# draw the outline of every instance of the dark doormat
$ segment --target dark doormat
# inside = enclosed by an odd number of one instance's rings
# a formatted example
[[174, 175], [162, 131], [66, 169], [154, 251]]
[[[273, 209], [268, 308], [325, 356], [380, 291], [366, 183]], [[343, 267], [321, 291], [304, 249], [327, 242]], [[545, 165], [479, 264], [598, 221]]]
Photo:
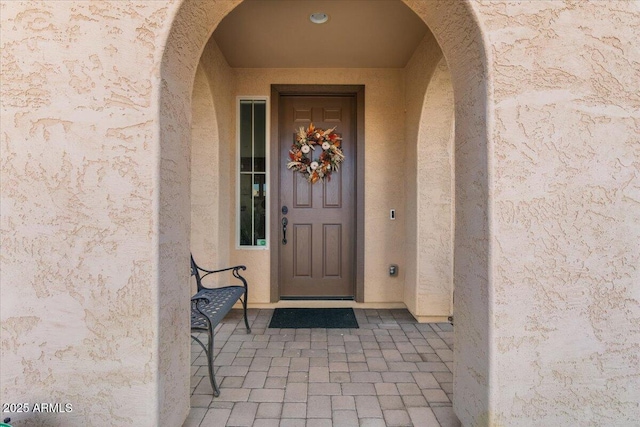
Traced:
[[269, 324], [269, 328], [337, 328], [341, 329], [350, 328], [359, 328], [353, 309], [349, 308], [276, 308]]

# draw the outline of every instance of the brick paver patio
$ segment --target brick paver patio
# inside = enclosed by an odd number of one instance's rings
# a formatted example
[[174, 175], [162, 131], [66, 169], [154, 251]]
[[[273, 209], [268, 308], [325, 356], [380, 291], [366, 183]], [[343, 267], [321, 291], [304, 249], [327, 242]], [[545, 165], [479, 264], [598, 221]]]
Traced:
[[452, 427], [461, 425], [452, 410], [452, 359], [453, 329], [450, 324], [418, 324], [406, 310], [355, 309], [360, 329], [267, 329], [273, 309], [257, 309], [248, 311], [252, 334], [246, 334], [240, 310], [233, 310], [219, 327], [216, 336], [216, 377], [221, 387], [221, 396], [214, 399], [208, 378], [205, 355], [197, 344], [192, 344], [191, 411], [183, 427], [235, 426], [274, 427], [296, 426], [307, 427], [336, 426], [433, 426]]

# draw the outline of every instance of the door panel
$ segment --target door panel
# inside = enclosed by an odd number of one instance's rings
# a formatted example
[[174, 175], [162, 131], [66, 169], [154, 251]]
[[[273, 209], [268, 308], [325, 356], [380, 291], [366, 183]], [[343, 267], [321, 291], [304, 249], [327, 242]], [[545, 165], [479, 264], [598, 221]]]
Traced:
[[335, 174], [330, 181], [325, 182], [323, 186], [323, 208], [342, 208], [342, 175], [338, 174]]
[[[356, 166], [355, 96], [281, 96], [279, 108], [279, 165], [280, 183], [279, 196], [280, 208], [287, 205], [288, 213], [280, 218], [286, 217], [291, 235], [283, 244], [284, 233], [281, 229], [279, 258], [280, 297], [317, 298], [335, 297], [352, 298], [355, 293], [355, 186]], [[286, 168], [289, 150], [295, 139], [296, 132], [299, 127], [307, 128], [312, 122], [316, 128], [326, 129], [336, 127], [336, 131], [342, 138], [342, 149], [346, 157], [339, 170], [332, 173], [331, 180], [310, 184], [304, 175]], [[315, 159], [319, 154], [312, 154]]]
[[[293, 191], [293, 208], [312, 208], [313, 188], [312, 186], [306, 179], [302, 174], [297, 173], [293, 175], [294, 184]], [[287, 179], [291, 179], [291, 177], [287, 175]], [[286, 165], [283, 166], [286, 168]]]
[[294, 238], [293, 241], [294, 246], [293, 249], [293, 261], [294, 271], [293, 276], [296, 278], [312, 278], [312, 238], [312, 224], [294, 224], [293, 229]]
[[324, 224], [323, 237], [323, 278], [341, 278], [342, 264], [341, 244], [342, 240], [342, 224]]

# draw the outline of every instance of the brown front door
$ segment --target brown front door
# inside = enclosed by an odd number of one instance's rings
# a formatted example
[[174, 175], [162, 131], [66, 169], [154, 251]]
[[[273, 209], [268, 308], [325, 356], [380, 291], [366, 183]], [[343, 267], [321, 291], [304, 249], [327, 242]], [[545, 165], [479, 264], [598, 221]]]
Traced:
[[[279, 262], [280, 298], [353, 298], [355, 294], [354, 278], [355, 244], [355, 187], [356, 143], [355, 96], [288, 96], [280, 97], [279, 112], [279, 158], [280, 188], [279, 195], [280, 235], [277, 244], [281, 245]], [[301, 127], [308, 128], [311, 123], [317, 128], [326, 129], [336, 127], [335, 132], [342, 137], [342, 147], [345, 159], [339, 170], [332, 173], [330, 181], [325, 178], [323, 182], [309, 183], [303, 174], [287, 169], [289, 151], [294, 141], [297, 129]], [[284, 241], [285, 233], [281, 223], [286, 217], [286, 245]], [[315, 160], [319, 153], [311, 154]]]

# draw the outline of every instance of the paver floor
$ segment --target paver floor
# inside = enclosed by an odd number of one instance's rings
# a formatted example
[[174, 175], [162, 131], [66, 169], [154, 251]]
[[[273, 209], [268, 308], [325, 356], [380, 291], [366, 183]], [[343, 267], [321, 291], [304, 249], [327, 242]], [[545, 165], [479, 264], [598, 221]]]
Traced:
[[355, 309], [360, 329], [271, 329], [267, 327], [273, 312], [272, 308], [248, 310], [252, 333], [247, 335], [240, 310], [233, 310], [219, 326], [215, 336], [216, 376], [222, 394], [214, 399], [208, 377], [206, 355], [194, 341], [192, 346], [191, 411], [183, 427], [240, 426], [262, 427], [271, 426], [294, 426], [309, 427], [332, 426], [432, 426], [453, 427], [461, 425], [452, 410], [452, 362], [453, 328], [449, 323], [418, 324], [407, 310]]

